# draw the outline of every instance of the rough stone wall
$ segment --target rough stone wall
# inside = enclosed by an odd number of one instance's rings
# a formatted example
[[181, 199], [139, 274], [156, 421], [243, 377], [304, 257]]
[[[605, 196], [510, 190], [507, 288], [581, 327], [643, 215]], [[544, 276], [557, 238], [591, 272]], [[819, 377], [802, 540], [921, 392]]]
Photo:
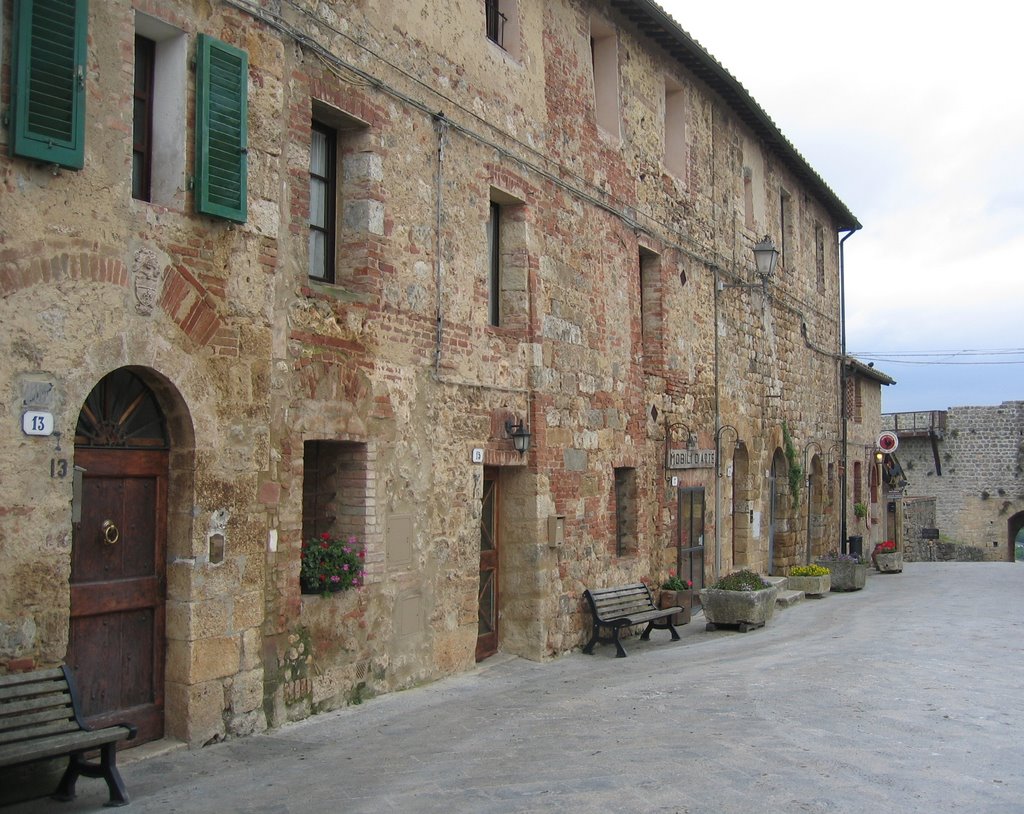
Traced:
[[942, 542], [976, 548], [988, 560], [1013, 560], [1013, 542], [1007, 538], [1010, 519], [1024, 510], [1024, 401], [1009, 401], [997, 406], [953, 407], [946, 411], [945, 433], [937, 442], [941, 475], [937, 471], [931, 440], [926, 437], [901, 437], [898, 455], [909, 482], [908, 495], [934, 497], [936, 504], [936, 522]]
[[[847, 537], [857, 535], [863, 537], [862, 551], [868, 555], [878, 542], [896, 539], [894, 524], [896, 520], [894, 513], [888, 511], [888, 503], [875, 458], [878, 436], [882, 430], [881, 411], [881, 398], [882, 384], [877, 380], [854, 371], [848, 381], [848, 395], [850, 418], [848, 425]], [[853, 508], [858, 499], [858, 495], [869, 511], [866, 518], [857, 518]]]
[[[7, 130], [2, 133], [0, 228], [1, 393], [5, 429], [0, 451], [4, 477], [0, 527], [3, 555], [0, 597], [0, 660], [9, 670], [62, 662], [68, 643], [72, 478], [76, 419], [86, 396], [107, 372], [127, 365], [138, 369], [163, 401], [173, 442], [168, 521], [166, 699], [168, 733], [195, 743], [263, 728], [261, 626], [263, 622], [267, 524], [259, 496], [261, 475], [270, 466], [269, 398], [272, 297], [266, 282], [275, 272], [276, 218], [255, 216], [277, 206], [257, 169], [249, 198], [254, 217], [243, 227], [193, 215], [182, 177], [178, 199], [165, 206], [133, 201], [130, 186], [134, 15], [132, 3], [115, 1], [90, 4], [85, 171], [61, 171], [7, 155]], [[247, 48], [253, 55], [256, 80], [266, 66], [261, 50], [279, 60], [281, 44], [231, 9], [176, 2], [138, 4], [191, 37], [201, 30]], [[252, 95], [249, 157], [256, 169], [271, 163], [282, 147], [275, 125], [278, 107], [269, 73], [265, 93]], [[57, 433], [50, 437], [26, 437], [20, 432], [22, 411], [30, 407], [53, 412]], [[224, 560], [210, 563], [208, 529], [227, 516]], [[188, 166], [192, 159], [191, 125], [179, 121]], [[11, 4], [4, 3], [5, 31], [10, 31]]]
[[[19, 480], [5, 479], [0, 504], [0, 667], [18, 669], [62, 661], [68, 637], [71, 482], [50, 476], [52, 460], [72, 455], [76, 417], [91, 387], [112, 369], [131, 365], [156, 391], [171, 424], [166, 664], [168, 733], [199, 745], [472, 667], [478, 627], [481, 503], [485, 474], [498, 476], [500, 648], [540, 660], [583, 643], [590, 623], [580, 598], [584, 588], [640, 580], [658, 584], [676, 562], [678, 487], [704, 489], [704, 580], [741, 566], [783, 571], [838, 535], [837, 489], [826, 465], [839, 436], [838, 251], [830, 213], [715, 95], [605, 4], [521, 2], [514, 55], [485, 40], [479, 2], [384, 4], [281, 4], [281, 15], [262, 19], [236, 3], [91, 3], [86, 169], [56, 173], [19, 158], [0, 157], [0, 221], [1, 413], [0, 463]], [[236, 225], [194, 214], [184, 177], [178, 201], [155, 206], [130, 199], [133, 9], [143, 10], [187, 35], [212, 34], [249, 55], [249, 219]], [[365, 479], [345, 496], [346, 526], [366, 545], [366, 587], [327, 598], [300, 595], [298, 580], [303, 514], [304, 449], [319, 441], [360, 449]], [[323, 285], [307, 277], [310, 124], [315, 117], [339, 128], [341, 170], [336, 281]], [[603, 133], [594, 120], [589, 30], [598, 16], [616, 28], [621, 132]], [[664, 169], [664, 75], [685, 89], [687, 158], [683, 177]], [[492, 199], [506, 212], [500, 327], [488, 324], [485, 227]], [[635, 547], [616, 552], [615, 469], [635, 470]], [[688, 433], [703, 451], [722, 443], [721, 468], [666, 470], [666, 447], [685, 448]], [[756, 278], [749, 246], [767, 232], [786, 240], [785, 260], [771, 282]], [[61, 437], [27, 438], [17, 428], [28, 404], [54, 411]], [[133, 278], [151, 266], [159, 270], [159, 297], [150, 312], [139, 308]], [[782, 424], [793, 438], [794, 461], [819, 479], [790, 493]], [[523, 418], [533, 440], [526, 456], [513, 452], [504, 425]], [[224, 560], [210, 560], [213, 521], [224, 521]], [[744, 173], [753, 166], [755, 217], [745, 210]], [[778, 235], [779, 189], [788, 192], [789, 228]], [[826, 233], [824, 276], [816, 270], [815, 229]], [[549, 545], [548, 521], [564, 516], [564, 542]], [[192, 123], [181, 122], [186, 166], [192, 166]]]

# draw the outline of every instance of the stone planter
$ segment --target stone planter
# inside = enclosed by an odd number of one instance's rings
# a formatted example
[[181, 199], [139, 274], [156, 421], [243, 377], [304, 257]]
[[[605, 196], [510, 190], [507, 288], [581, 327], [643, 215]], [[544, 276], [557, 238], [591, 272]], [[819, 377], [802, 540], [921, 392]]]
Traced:
[[884, 573], [898, 573], [903, 571], [903, 556], [902, 552], [892, 552], [880, 552], [875, 555], [876, 566], [879, 572]]
[[720, 625], [737, 626], [744, 632], [764, 625], [773, 617], [778, 591], [777, 587], [773, 586], [759, 591], [734, 591], [709, 588], [700, 590], [700, 597], [707, 624], [707, 630], [714, 630]]
[[820, 576], [791, 576], [787, 577], [787, 586], [789, 590], [802, 591], [808, 596], [820, 596], [828, 593], [831, 588], [831, 575], [827, 574]]
[[674, 591], [661, 589], [659, 595], [659, 608], [666, 608], [675, 606], [679, 606], [684, 609], [680, 612], [675, 614], [668, 620], [675, 626], [683, 625], [689, 623], [691, 619], [692, 597], [692, 590]]
[[868, 564], [837, 560], [821, 560], [816, 563], [830, 570], [831, 591], [838, 592], [853, 591], [863, 589], [866, 583]]

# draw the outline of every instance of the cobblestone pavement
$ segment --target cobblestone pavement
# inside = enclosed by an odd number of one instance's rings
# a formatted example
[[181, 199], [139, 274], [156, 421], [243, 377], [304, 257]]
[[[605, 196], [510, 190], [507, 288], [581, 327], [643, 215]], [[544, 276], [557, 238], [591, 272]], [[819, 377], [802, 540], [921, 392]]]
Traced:
[[[577, 652], [543, 664], [497, 655], [473, 672], [254, 736], [191, 751], [180, 748], [123, 765], [133, 812], [405, 812], [677, 812], [718, 814], [757, 811], [816, 812], [1024, 812], [1024, 703], [1024, 563], [909, 563], [902, 574], [870, 576], [866, 590], [806, 601], [779, 612], [766, 628], [752, 632], [708, 631], [696, 616], [677, 644], [656, 630], [650, 642], [627, 641], [628, 659], [616, 659], [609, 645], [589, 657]], [[10, 814], [33, 811], [97, 812], [106, 798], [103, 781], [82, 779], [74, 803], [34, 802], [11, 807]]]

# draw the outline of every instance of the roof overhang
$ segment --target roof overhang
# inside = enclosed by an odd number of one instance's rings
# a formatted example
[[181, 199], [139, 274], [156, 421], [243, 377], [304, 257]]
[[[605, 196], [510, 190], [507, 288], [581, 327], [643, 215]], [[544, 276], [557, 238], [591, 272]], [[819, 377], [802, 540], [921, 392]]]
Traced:
[[820, 200], [834, 220], [837, 231], [850, 231], [862, 229], [862, 225], [847, 207], [785, 137], [767, 114], [736, 79], [695, 40], [662, 8], [650, 0], [610, 0], [611, 6], [636, 25], [640, 32], [658, 44], [674, 59], [721, 97], [736, 114], [767, 146], [800, 181]]

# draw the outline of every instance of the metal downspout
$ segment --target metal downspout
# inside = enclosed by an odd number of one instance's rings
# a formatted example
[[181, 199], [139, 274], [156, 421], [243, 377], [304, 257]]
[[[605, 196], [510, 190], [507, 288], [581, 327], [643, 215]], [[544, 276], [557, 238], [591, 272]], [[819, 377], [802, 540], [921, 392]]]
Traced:
[[839, 241], [840, 285], [840, 307], [841, 347], [840, 370], [840, 394], [842, 459], [841, 464], [843, 472], [840, 482], [841, 520], [839, 551], [847, 553], [847, 506], [848, 484], [848, 412], [846, 378], [847, 362], [845, 271], [845, 241], [853, 235], [857, 229], [850, 229]]

